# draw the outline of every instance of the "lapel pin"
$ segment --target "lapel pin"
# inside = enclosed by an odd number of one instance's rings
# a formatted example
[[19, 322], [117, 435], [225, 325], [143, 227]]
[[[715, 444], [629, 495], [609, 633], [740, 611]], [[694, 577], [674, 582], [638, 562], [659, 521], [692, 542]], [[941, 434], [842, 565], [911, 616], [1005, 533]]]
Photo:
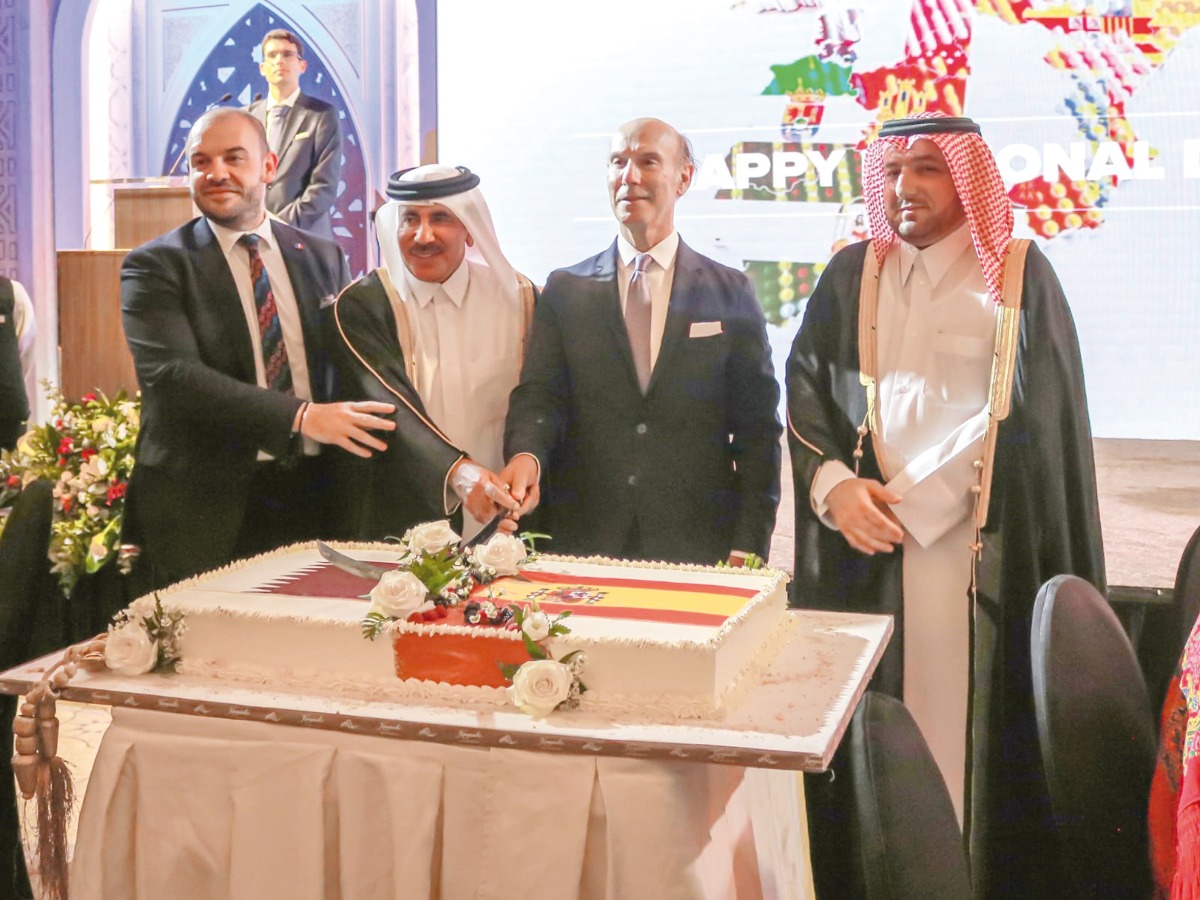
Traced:
[[294, 249], [299, 250], [303, 250], [305, 245], [301, 242], [298, 242], [294, 244]]

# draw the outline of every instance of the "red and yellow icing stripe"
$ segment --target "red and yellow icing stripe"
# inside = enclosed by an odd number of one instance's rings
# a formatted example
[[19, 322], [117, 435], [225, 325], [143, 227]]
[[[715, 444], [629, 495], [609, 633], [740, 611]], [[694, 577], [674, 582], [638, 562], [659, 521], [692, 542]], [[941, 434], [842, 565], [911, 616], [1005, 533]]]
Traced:
[[572, 614], [581, 616], [718, 627], [741, 610], [758, 591], [750, 588], [704, 585], [642, 579], [580, 576], [546, 572], [524, 571], [520, 576], [499, 578], [489, 586], [477, 588], [472, 594], [473, 599], [484, 599], [490, 592], [496, 604], [537, 602], [542, 611], [553, 614], [570, 610]]

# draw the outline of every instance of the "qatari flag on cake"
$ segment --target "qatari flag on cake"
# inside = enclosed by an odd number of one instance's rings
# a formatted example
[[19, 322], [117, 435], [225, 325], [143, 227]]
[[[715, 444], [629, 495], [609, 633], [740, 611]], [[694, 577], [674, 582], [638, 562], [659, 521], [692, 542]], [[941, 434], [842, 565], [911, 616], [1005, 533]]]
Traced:
[[[749, 588], [676, 581], [571, 575], [525, 569], [520, 576], [499, 578], [489, 585], [477, 587], [472, 593], [472, 599], [490, 599], [498, 603], [528, 603], [536, 600], [545, 613], [554, 614], [568, 610], [578, 616], [662, 622], [668, 624], [718, 626], [737, 613], [757, 591]], [[374, 585], [373, 581], [343, 571], [328, 563], [322, 562], [256, 588], [255, 592], [294, 596], [355, 600], [363, 600]], [[380, 574], [393, 567], [380, 564]]]

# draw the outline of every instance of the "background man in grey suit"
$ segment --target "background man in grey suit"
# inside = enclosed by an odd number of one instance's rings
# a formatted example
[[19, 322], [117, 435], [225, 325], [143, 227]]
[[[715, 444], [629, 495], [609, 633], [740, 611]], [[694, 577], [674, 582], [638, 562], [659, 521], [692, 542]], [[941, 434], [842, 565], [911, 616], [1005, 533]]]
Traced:
[[267, 98], [254, 101], [246, 109], [262, 122], [266, 130], [269, 148], [277, 156], [276, 177], [267, 189], [266, 208], [280, 220], [329, 239], [333, 238], [330, 210], [336, 199], [341, 169], [341, 132], [337, 110], [327, 102], [301, 94], [299, 82], [307, 67], [302, 44], [293, 33], [277, 28], [263, 38], [260, 70], [270, 86]]
[[204, 215], [128, 253], [121, 272], [122, 322], [135, 364], [143, 402], [135, 468], [129, 487], [123, 540], [143, 548], [136, 573], [143, 591], [291, 542], [326, 535], [324, 510], [332, 490], [328, 459], [318, 445], [335, 444], [361, 457], [387, 447], [372, 431], [393, 430], [391, 403], [330, 401], [336, 387], [322, 335], [335, 296], [349, 279], [343, 254], [336, 245], [266, 217], [263, 197], [276, 169], [260, 123], [245, 111], [220, 107], [202, 115], [187, 139], [192, 199]]
[[551, 274], [537, 306], [520, 383], [512, 394], [504, 439], [508, 465], [501, 474], [525, 512], [541, 502], [554, 551], [712, 564], [726, 560], [739, 565], [750, 552], [766, 557], [779, 499], [780, 455], [779, 389], [772, 367], [763, 314], [746, 276], [696, 253], [680, 240], [673, 223], [674, 206], [690, 185], [695, 166], [689, 143], [673, 127], [654, 118], [628, 122], [613, 136], [608, 165], [608, 188], [620, 235], [609, 249], [575, 266]]

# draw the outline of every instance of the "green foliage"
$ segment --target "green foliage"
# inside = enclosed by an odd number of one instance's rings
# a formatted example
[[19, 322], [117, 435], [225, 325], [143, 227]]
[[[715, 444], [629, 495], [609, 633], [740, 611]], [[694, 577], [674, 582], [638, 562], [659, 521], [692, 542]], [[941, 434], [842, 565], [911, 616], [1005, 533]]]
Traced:
[[393, 619], [379, 612], [368, 612], [361, 623], [363, 637], [369, 640], [373, 641], [382, 634], [384, 627]]

